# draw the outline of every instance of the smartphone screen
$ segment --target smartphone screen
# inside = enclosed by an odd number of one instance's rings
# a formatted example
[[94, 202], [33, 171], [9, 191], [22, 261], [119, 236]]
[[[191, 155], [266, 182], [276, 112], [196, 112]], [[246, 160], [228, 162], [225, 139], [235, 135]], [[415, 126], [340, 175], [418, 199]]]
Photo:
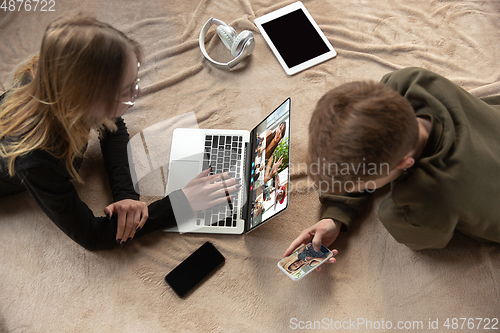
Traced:
[[312, 244], [311, 242], [300, 247], [287, 257], [278, 262], [278, 267], [283, 271], [293, 280], [298, 280], [317, 268], [333, 255], [331, 251], [322, 244], [320, 251], [314, 251]]
[[225, 261], [224, 257], [210, 242], [206, 242], [192, 254], [166, 275], [165, 280], [169, 284], [179, 297], [182, 297], [186, 294], [199, 283], [214, 270]]

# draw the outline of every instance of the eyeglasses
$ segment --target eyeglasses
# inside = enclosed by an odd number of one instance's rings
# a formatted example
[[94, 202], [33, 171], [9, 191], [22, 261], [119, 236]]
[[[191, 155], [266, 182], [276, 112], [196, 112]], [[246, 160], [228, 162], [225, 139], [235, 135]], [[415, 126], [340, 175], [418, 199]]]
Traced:
[[[140, 78], [137, 76], [131, 89], [131, 93], [132, 97], [130, 101], [126, 102], [121, 102], [121, 103], [130, 107], [133, 107], [135, 104], [135, 99], [137, 98], [137, 94], [138, 94]], [[137, 74], [138, 76], [139, 66], [140, 68], [140, 64], [138, 61], [137, 65], [138, 69]]]

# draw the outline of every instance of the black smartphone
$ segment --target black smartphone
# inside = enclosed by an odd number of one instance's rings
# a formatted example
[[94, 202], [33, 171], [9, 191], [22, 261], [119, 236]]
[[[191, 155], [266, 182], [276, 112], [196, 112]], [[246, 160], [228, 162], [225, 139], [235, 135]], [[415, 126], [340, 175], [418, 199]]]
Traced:
[[213, 244], [207, 241], [187, 258], [165, 276], [165, 281], [169, 284], [179, 297], [182, 297], [186, 294], [199, 283], [214, 270], [225, 261], [224, 256], [215, 248]]

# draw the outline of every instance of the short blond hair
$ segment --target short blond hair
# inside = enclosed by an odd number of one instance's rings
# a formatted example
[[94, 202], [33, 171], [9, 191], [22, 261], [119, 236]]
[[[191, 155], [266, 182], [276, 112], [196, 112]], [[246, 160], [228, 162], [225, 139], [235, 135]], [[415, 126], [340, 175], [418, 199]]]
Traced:
[[[418, 123], [412, 106], [403, 96], [381, 83], [370, 81], [354, 81], [340, 86], [328, 92], [319, 100], [313, 113], [309, 126], [309, 138], [308, 161], [310, 167], [318, 170], [311, 170], [314, 180], [331, 182], [333, 176], [336, 181], [343, 182], [359, 180], [365, 182], [386, 176], [379, 171], [392, 170], [406, 154], [415, 147], [418, 139]], [[375, 173], [372, 167], [379, 167]], [[385, 164], [387, 168], [380, 167]]]

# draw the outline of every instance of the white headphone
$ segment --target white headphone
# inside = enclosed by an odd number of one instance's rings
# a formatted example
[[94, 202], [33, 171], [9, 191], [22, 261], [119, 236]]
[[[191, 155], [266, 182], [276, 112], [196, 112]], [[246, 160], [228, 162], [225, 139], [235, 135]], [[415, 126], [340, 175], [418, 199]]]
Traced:
[[[201, 51], [205, 58], [217, 68], [229, 70], [234, 67], [253, 52], [255, 45], [254, 37], [252, 32], [246, 30], [238, 35], [234, 29], [222, 21], [211, 17], [205, 24], [202, 29], [199, 38], [199, 44]], [[217, 33], [225, 46], [231, 51], [231, 54], [236, 58], [227, 63], [216, 62], [209, 56], [204, 46], [206, 35], [210, 27], [215, 24], [218, 25], [217, 29]]]

